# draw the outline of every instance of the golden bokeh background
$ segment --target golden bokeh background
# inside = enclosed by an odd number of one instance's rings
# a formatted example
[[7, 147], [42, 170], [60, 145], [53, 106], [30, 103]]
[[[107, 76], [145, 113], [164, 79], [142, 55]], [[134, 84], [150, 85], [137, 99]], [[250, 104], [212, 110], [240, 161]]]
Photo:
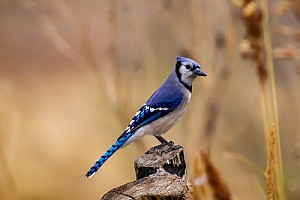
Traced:
[[[87, 179], [83, 176], [93, 163], [116, 139], [141, 105], [166, 78], [172, 69], [177, 55], [186, 55], [199, 62], [203, 70], [209, 76], [196, 79], [193, 89], [193, 96], [187, 112], [179, 124], [168, 132], [165, 137], [184, 147], [189, 174], [192, 174], [193, 157], [202, 148], [208, 145], [211, 150], [212, 159], [236, 200], [264, 199], [265, 183], [263, 177], [267, 160], [266, 140], [264, 132], [260, 91], [254, 63], [241, 58], [239, 49], [245, 30], [241, 17], [241, 9], [231, 1], [205, 0], [174, 1], [168, 0], [139, 1], [121, 0], [106, 1], [102, 0], [52, 0], [1, 0], [0, 8], [0, 199], [98, 199], [111, 189], [128, 182], [135, 180], [133, 161], [149, 148], [159, 143], [154, 137], [146, 137], [119, 151], [111, 157], [92, 179]], [[278, 33], [278, 27], [285, 26], [299, 28], [300, 22], [292, 10], [287, 10], [285, 14], [279, 15], [275, 10], [285, 1], [269, 0], [271, 36], [273, 48], [284, 47], [292, 52], [290, 58], [283, 57], [274, 61], [275, 75], [285, 188], [288, 199], [300, 199], [300, 95], [299, 42], [293, 38]], [[247, 160], [246, 166], [228, 155], [228, 146]], [[207, 129], [208, 119], [212, 120], [210, 129]]]

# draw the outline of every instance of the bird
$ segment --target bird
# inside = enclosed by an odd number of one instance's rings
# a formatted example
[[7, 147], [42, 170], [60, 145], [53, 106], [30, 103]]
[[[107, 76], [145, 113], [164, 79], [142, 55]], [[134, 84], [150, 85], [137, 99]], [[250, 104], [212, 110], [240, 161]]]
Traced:
[[166, 80], [150, 97], [140, 108], [136, 113], [122, 134], [117, 139], [113, 145], [98, 159], [85, 175], [87, 178], [91, 178], [106, 161], [118, 150], [127, 146], [134, 141], [139, 139], [145, 135], [153, 135], [163, 144], [168, 144], [167, 140], [161, 136], [174, 126], [182, 117], [186, 110], [192, 94], [192, 84], [195, 78], [199, 76], [208, 76], [201, 69], [200, 65], [195, 61], [189, 58], [178, 56], [176, 58], [176, 63], [170, 74]]

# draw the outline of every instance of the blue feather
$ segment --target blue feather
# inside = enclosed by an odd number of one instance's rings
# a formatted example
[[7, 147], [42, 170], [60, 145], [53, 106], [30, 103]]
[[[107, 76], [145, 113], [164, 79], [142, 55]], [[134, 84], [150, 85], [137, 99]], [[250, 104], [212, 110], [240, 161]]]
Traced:
[[89, 178], [93, 176], [98, 170], [106, 161], [106, 160], [114, 154], [138, 129], [147, 124], [152, 122], [161, 117], [164, 116], [173, 110], [181, 103], [182, 99], [177, 99], [177, 100], [162, 102], [164, 103], [157, 103], [153, 105], [148, 105], [144, 104], [138, 111], [136, 115], [133, 117], [131, 122], [127, 127], [126, 129], [112, 146], [100, 157], [90, 169], [85, 176]]
[[[166, 115], [172, 111], [181, 103], [182, 99], [181, 97], [180, 99], [172, 100], [167, 101], [150, 105], [145, 104], [138, 110], [137, 114], [133, 117], [131, 122], [126, 129], [128, 130], [126, 131], [135, 131], [141, 127], [156, 120], [157, 119]], [[122, 137], [122, 135], [126, 133], [125, 131], [120, 137]]]
[[89, 170], [86, 174], [85, 176], [89, 178], [91, 178], [98, 170], [106, 161], [109, 158], [127, 141], [135, 132], [136, 131], [134, 131], [126, 133], [125, 131], [122, 135], [122, 137], [120, 136], [114, 144], [99, 158]]
[[177, 61], [182, 62], [186, 62], [191, 63], [195, 66], [201, 67], [200, 66], [198, 63], [191, 59], [185, 57], [177, 56], [176, 59]]

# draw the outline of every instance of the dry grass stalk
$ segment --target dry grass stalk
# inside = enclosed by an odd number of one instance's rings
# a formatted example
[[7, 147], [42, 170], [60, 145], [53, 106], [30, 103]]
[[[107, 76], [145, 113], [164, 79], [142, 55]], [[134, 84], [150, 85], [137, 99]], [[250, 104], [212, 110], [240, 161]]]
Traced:
[[297, 75], [300, 75], [300, 65], [299, 64], [295, 66], [295, 71]]
[[299, 42], [300, 40], [300, 30], [294, 27], [287, 26], [283, 25], [281, 25], [277, 27], [276, 32], [281, 35], [292, 38], [293, 39]]
[[274, 48], [272, 51], [272, 55], [273, 59], [286, 59], [290, 60], [295, 58], [296, 56], [296, 49], [291, 47], [281, 47], [279, 48]]
[[268, 189], [267, 194], [267, 199], [269, 200], [273, 200], [274, 198], [274, 188], [275, 181], [274, 183], [275, 173], [275, 151], [275, 147], [276, 139], [275, 134], [276, 126], [274, 122], [273, 124], [269, 131], [268, 140], [268, 155], [267, 168], [265, 174], [264, 172], [264, 177], [267, 184]]
[[265, 66], [264, 59], [263, 37], [262, 24], [262, 17], [263, 15], [261, 9], [258, 8], [256, 2], [253, 0], [244, 0], [242, 7], [242, 19], [245, 25], [246, 30], [246, 34], [242, 43], [241, 44], [241, 57], [252, 60], [256, 63], [256, 70], [258, 74], [261, 85], [266, 81], [268, 75], [267, 70]]
[[0, 145], [0, 159], [1, 163], [0, 168], [1, 181], [0, 186], [0, 191], [2, 195], [6, 196], [7, 199], [13, 199], [17, 198], [17, 187], [15, 178], [11, 170], [11, 168], [7, 159], [7, 156], [3, 150], [2, 145]]
[[286, 13], [291, 9], [292, 3], [293, 2], [288, 1], [284, 1], [282, 2], [276, 7], [275, 12], [277, 15], [282, 15]]
[[222, 104], [222, 101], [227, 88], [231, 71], [229, 70], [231, 70], [228, 66], [224, 66], [221, 70], [221, 71], [216, 77], [216, 83], [212, 89], [209, 97], [207, 102], [206, 103], [205, 112], [207, 116], [205, 119], [204, 128], [204, 132], [206, 137], [207, 143], [207, 147], [210, 152], [211, 148], [212, 150], [215, 133], [216, 128]]
[[199, 153], [197, 153], [194, 158], [193, 167], [193, 175], [192, 179], [193, 191], [193, 198], [196, 200], [200, 200], [209, 199], [211, 195], [211, 192], [209, 188], [206, 176], [204, 171], [204, 167]]
[[291, 3], [290, 9], [291, 8], [294, 14], [297, 18], [299, 21], [300, 19], [300, 1], [298, 0], [289, 0], [287, 1]]
[[287, 0], [280, 2], [277, 7], [276, 6], [275, 12], [277, 15], [281, 15], [285, 14], [289, 11], [293, 11], [294, 15], [296, 16], [299, 21], [300, 19], [300, 1], [298, 0]]
[[202, 150], [201, 152], [201, 156], [202, 160], [205, 165], [205, 167], [204, 167], [208, 183], [212, 191], [214, 199], [219, 200], [230, 200], [232, 199], [232, 195], [224, 181], [222, 179], [220, 174], [216, 168], [213, 164], [207, 151]]
[[282, 163], [281, 147], [280, 140], [279, 124], [277, 107], [276, 88], [275, 80], [274, 67], [272, 53], [271, 33], [270, 28], [268, 2], [265, 0], [261, 0], [262, 9], [265, 14], [265, 19], [263, 20], [264, 38], [264, 43], [266, 54], [266, 66], [269, 73], [269, 78], [265, 85], [267, 89], [266, 91], [261, 90], [262, 98], [264, 99], [263, 103], [263, 107], [265, 115], [264, 119], [266, 136], [268, 137], [269, 127], [276, 123], [276, 129], [274, 129], [276, 141], [277, 141], [277, 145], [275, 147], [275, 157], [276, 157], [275, 161], [276, 169], [275, 167], [276, 193], [276, 199], [284, 200], [286, 197], [284, 183]]
[[[243, 49], [242, 55], [246, 58], [250, 59], [256, 64], [256, 68], [259, 80], [262, 102], [262, 108], [264, 120], [264, 124], [266, 136], [268, 135], [268, 128], [274, 121], [278, 125], [277, 103], [275, 86], [274, 71], [272, 52], [271, 35], [270, 30], [268, 4], [266, 0], [261, 0], [261, 9], [259, 8], [254, 0], [244, 0], [244, 3], [242, 7], [242, 19], [244, 22], [246, 29], [246, 35], [244, 39], [249, 41], [248, 49]], [[282, 170], [282, 166], [280, 142], [280, 135], [278, 129], [275, 129], [276, 140], [278, 141], [278, 145], [276, 147], [276, 171], [275, 175], [276, 179], [276, 189], [279, 199], [286, 199], [284, 189], [284, 184]]]
[[228, 144], [224, 143], [222, 143], [225, 149], [227, 150], [224, 154], [225, 159], [232, 159], [238, 162], [238, 163], [244, 170], [249, 175], [251, 182], [256, 189], [259, 193], [258, 194], [262, 197], [259, 199], [266, 199], [266, 195], [263, 187], [255, 172], [260, 173], [258, 174], [262, 174], [265, 172], [261, 168], [246, 157], [236, 152], [236, 151], [233, 147]]
[[[128, 113], [133, 113], [134, 111], [131, 107], [129, 108], [125, 106], [132, 105], [132, 98], [126, 98], [121, 95], [121, 86], [125, 84], [128, 85], [126, 81], [130, 81], [130, 79], [123, 79], [123, 73], [120, 73], [119, 62], [118, 50], [119, 46], [117, 38], [118, 38], [118, 30], [119, 26], [118, 22], [119, 16], [118, 5], [117, 1], [110, 1], [109, 18], [110, 29], [109, 36], [109, 45], [107, 48], [107, 55], [104, 55], [102, 66], [97, 63], [97, 59], [93, 50], [89, 30], [88, 20], [81, 14], [82, 21], [78, 22], [78, 18], [75, 17], [76, 15], [72, 13], [72, 9], [66, 4], [61, 2], [54, 2], [48, 1], [45, 7], [45, 11], [42, 13], [40, 21], [43, 29], [46, 35], [52, 42], [58, 51], [75, 63], [79, 63], [77, 65], [99, 88], [107, 98], [108, 104], [112, 110], [116, 113], [118, 119], [122, 124], [127, 125], [129, 117]], [[82, 54], [74, 48], [68, 42], [61, 34], [49, 16], [56, 14], [56, 15], [63, 16], [73, 22], [74, 26], [78, 29], [80, 42], [83, 52]], [[136, 142], [138, 148], [144, 150], [144, 144], [142, 140]], [[126, 87], [126, 95], [132, 93], [132, 87]], [[129, 76], [130, 72], [125, 75]], [[126, 111], [130, 110], [130, 112]]]

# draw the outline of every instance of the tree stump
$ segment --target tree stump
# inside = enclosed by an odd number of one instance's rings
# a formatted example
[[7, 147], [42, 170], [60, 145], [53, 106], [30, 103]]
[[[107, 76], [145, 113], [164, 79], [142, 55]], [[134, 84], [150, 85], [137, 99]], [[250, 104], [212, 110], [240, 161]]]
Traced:
[[151, 148], [143, 155], [134, 162], [135, 171], [137, 180], [123, 185], [110, 191], [103, 196], [101, 200], [158, 200], [189, 199], [190, 195], [188, 179], [184, 157], [183, 147], [173, 144], [173, 142], [169, 142], [168, 144], [163, 144]]

